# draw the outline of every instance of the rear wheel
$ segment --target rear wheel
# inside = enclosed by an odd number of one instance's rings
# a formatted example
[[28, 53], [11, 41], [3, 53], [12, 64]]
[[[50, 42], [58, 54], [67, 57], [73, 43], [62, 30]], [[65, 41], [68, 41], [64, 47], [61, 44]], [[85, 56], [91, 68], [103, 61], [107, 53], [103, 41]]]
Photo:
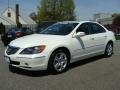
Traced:
[[113, 44], [112, 43], [108, 43], [105, 50], [105, 55], [106, 57], [110, 57], [113, 53]]
[[69, 63], [69, 58], [70, 58], [66, 51], [62, 50], [55, 50], [57, 51], [53, 52], [50, 58], [48, 65], [48, 70], [51, 72], [56, 74], [66, 71]]

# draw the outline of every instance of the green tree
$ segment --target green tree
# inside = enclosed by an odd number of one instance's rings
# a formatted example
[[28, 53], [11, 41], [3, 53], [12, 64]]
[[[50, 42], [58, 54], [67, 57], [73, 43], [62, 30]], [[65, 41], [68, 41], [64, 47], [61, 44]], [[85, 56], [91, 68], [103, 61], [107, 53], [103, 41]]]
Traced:
[[113, 25], [120, 26], [120, 15], [118, 15], [114, 18], [113, 23]]
[[120, 16], [120, 14], [119, 13], [115, 13], [111, 15], [113, 16], [111, 17], [116, 17]]
[[37, 16], [35, 12], [33, 12], [29, 15], [32, 20], [37, 21]]
[[76, 18], [74, 10], [75, 10], [75, 5], [73, 0], [41, 0], [40, 5], [38, 8], [38, 13], [37, 17], [39, 22], [42, 21], [58, 21], [71, 20], [75, 20]]

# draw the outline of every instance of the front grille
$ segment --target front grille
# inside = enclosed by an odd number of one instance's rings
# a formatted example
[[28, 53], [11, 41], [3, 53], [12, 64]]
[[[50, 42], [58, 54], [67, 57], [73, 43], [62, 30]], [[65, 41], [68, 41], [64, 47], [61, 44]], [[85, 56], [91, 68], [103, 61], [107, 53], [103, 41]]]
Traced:
[[8, 46], [6, 53], [9, 55], [15, 54], [20, 48], [11, 46]]

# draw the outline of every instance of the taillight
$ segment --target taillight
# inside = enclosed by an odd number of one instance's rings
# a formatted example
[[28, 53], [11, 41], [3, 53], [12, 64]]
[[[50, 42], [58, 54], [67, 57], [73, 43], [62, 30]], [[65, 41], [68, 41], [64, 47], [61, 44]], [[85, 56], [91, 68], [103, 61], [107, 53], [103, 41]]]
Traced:
[[16, 35], [18, 37], [22, 36], [22, 33], [21, 32], [17, 32]]

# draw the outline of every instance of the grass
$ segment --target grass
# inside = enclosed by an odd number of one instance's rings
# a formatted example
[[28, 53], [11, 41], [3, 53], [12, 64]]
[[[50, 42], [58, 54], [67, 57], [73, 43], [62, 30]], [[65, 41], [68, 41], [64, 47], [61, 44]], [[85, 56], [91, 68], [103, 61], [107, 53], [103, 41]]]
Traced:
[[120, 35], [115, 36], [116, 38], [116, 40], [120, 40]]

